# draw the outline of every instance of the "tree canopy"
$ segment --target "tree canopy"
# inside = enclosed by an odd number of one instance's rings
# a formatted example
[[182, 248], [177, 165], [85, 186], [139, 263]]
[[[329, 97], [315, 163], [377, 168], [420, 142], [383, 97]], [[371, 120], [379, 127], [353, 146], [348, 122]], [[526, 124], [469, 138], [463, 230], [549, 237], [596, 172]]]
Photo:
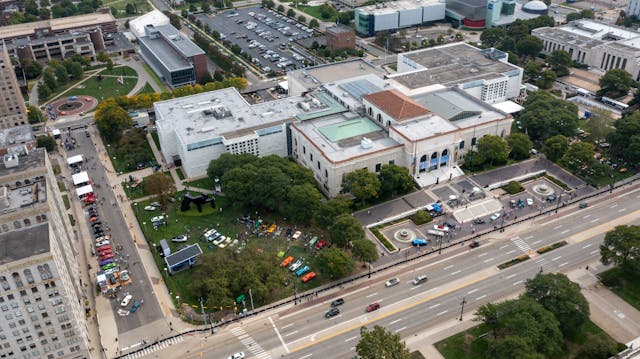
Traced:
[[378, 176], [374, 173], [370, 172], [365, 168], [346, 174], [343, 185], [344, 190], [349, 192], [358, 200], [363, 203], [378, 196], [381, 188], [381, 184]]
[[518, 116], [522, 126], [534, 142], [542, 144], [548, 138], [560, 134], [569, 137], [574, 136], [578, 125], [578, 107], [571, 102], [560, 99], [545, 91], [539, 91], [529, 94], [524, 110], [522, 110]]
[[40, 148], [41, 147], [46, 148], [47, 152], [51, 152], [55, 150], [57, 146], [55, 139], [51, 136], [45, 135], [41, 135], [36, 137], [36, 146]]
[[392, 333], [380, 326], [376, 325], [369, 331], [364, 325], [360, 330], [360, 340], [356, 346], [356, 352], [358, 356], [363, 359], [379, 359], [383, 358], [404, 359], [410, 359], [410, 353], [404, 341], [401, 340], [400, 335]]
[[352, 254], [355, 259], [367, 263], [371, 263], [375, 261], [379, 258], [379, 254], [376, 245], [372, 241], [365, 239], [357, 240], [352, 242]]
[[545, 154], [548, 159], [555, 162], [562, 158], [568, 149], [569, 145], [568, 138], [562, 135], [557, 135], [550, 137], [545, 141], [543, 150]]
[[94, 116], [96, 125], [100, 132], [108, 142], [118, 142], [122, 135], [122, 132], [126, 129], [132, 127], [133, 122], [129, 114], [112, 99], [107, 99], [101, 103], [96, 110]]
[[623, 69], [616, 68], [608, 71], [600, 78], [599, 83], [601, 88], [597, 94], [615, 98], [627, 95], [628, 92], [634, 82], [630, 73]]
[[586, 142], [578, 142], [570, 145], [567, 151], [564, 155], [562, 159], [563, 163], [569, 168], [574, 171], [585, 170], [594, 163], [594, 155], [595, 153], [593, 144]]
[[318, 210], [316, 212], [315, 218], [317, 222], [320, 226], [327, 227], [331, 226], [334, 222], [337, 217], [343, 214], [348, 214], [351, 204], [351, 200], [346, 197], [342, 196], [338, 196], [338, 197], [330, 199], [320, 203]]
[[565, 76], [569, 74], [569, 68], [572, 64], [571, 55], [567, 51], [561, 50], [556, 50], [547, 58], [547, 62], [551, 65], [552, 70], [555, 72], [557, 76]]
[[613, 263], [618, 266], [624, 271], [631, 273], [636, 273], [640, 268], [640, 257], [638, 253], [640, 246], [640, 226], [632, 225], [616, 226], [614, 229], [606, 233], [603, 243], [600, 247], [601, 262], [606, 265]]
[[365, 238], [365, 234], [361, 223], [355, 218], [349, 214], [341, 214], [335, 218], [334, 224], [330, 228], [331, 241], [339, 247], [348, 247], [351, 243]]
[[322, 250], [317, 257], [320, 270], [323, 274], [332, 279], [339, 279], [351, 273], [354, 268], [354, 261], [346, 252], [334, 247]]
[[478, 142], [477, 146], [478, 152], [482, 154], [484, 158], [486, 163], [490, 165], [497, 165], [506, 164], [509, 153], [509, 148], [507, 142], [499, 136], [488, 135], [482, 137]]
[[386, 164], [381, 166], [381, 169], [379, 174], [379, 178], [381, 185], [379, 197], [382, 198], [389, 198], [395, 195], [407, 193], [409, 191], [413, 188], [414, 182], [409, 172], [408, 168], [398, 166], [394, 164]]
[[627, 161], [633, 163], [640, 163], [640, 151], [638, 150], [640, 147], [640, 112], [636, 111], [615, 121], [613, 125], [615, 130], [608, 134], [607, 140], [610, 144], [610, 150], [618, 156], [622, 157]]
[[510, 149], [509, 156], [516, 160], [521, 160], [529, 158], [532, 147], [532, 142], [526, 134], [522, 133], [511, 133], [507, 138], [507, 143]]

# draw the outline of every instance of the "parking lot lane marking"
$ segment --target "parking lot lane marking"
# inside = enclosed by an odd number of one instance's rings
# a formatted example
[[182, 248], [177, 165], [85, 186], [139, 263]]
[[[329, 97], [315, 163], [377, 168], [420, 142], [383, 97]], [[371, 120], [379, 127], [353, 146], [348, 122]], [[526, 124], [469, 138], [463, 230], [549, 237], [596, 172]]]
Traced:
[[450, 269], [454, 267], [454, 265], [450, 265], [444, 268], [442, 269], [446, 270]]
[[517, 281], [511, 284], [514, 286], [518, 285], [524, 282], [522, 281], [524, 280], [521, 280]]
[[621, 213], [627, 210], [626, 208], [622, 208], [618, 210], [618, 213]]
[[468, 294], [471, 294], [479, 290], [477, 287], [476, 289], [474, 289], [468, 292]]
[[403, 320], [403, 318], [398, 318], [400, 319], [397, 319], [389, 323], [389, 325], [392, 325], [397, 323]]
[[537, 263], [541, 263], [545, 261], [545, 260], [546, 259], [542, 258], [535, 261]]
[[596, 250], [595, 250], [589, 253], [592, 255], [599, 253], [601, 251], [598, 249]]
[[618, 207], [618, 205], [619, 204], [615, 203], [608, 208], [612, 208], [611, 209]]
[[271, 322], [272, 326], [276, 333], [281, 343], [287, 354], [290, 353], [290, 352], [280, 333], [277, 328], [271, 317], [269, 317], [269, 321]]
[[441, 303], [437, 303], [437, 304], [430, 306], [429, 309], [433, 309], [441, 305], [439, 304]]
[[478, 255], [479, 258], [485, 256], [489, 254], [487, 253], [483, 253]]
[[448, 310], [444, 310], [444, 311], [437, 313], [436, 316], [440, 316], [445, 314], [449, 311]]
[[556, 230], [562, 227], [562, 225], [558, 225], [553, 228], [555, 230]]
[[587, 244], [581, 248], [585, 249], [593, 245], [591, 244], [593, 243], [588, 243], [590, 244]]
[[568, 264], [568, 262], [565, 262], [561, 264], [560, 263], [559, 267], [562, 267]]
[[457, 270], [457, 271], [451, 273], [451, 275], [455, 275], [461, 273], [461, 270]]
[[393, 332], [397, 333], [403, 330], [407, 329], [407, 327], [405, 326], [403, 327], [398, 329]]
[[561, 234], [565, 234], [571, 231], [568, 229], [563, 231], [562, 230]]
[[282, 331], [283, 330], [290, 327], [295, 325], [295, 323], [291, 323], [289, 324], [288, 324], [284, 326], [281, 327]]
[[486, 293], [485, 295], [483, 295], [474, 299], [479, 300], [486, 298], [487, 297]]
[[284, 335], [286, 337], [297, 334], [299, 332], [296, 330], [292, 332], [290, 332]]
[[354, 336], [352, 337], [348, 338], [343, 342], [348, 342], [356, 339], [360, 336]]
[[598, 221], [600, 219], [596, 218], [592, 220], [591, 219], [590, 223], [594, 223]]
[[370, 294], [365, 297], [368, 298], [369, 298], [374, 296], [378, 294], [378, 292], [377, 292]]
[[516, 276], [516, 274], [512, 274], [508, 276], [507, 275], [506, 279], [510, 279]]
[[310, 353], [312, 354], [308, 354], [301, 357], [298, 359], [305, 359], [310, 357], [314, 354]]

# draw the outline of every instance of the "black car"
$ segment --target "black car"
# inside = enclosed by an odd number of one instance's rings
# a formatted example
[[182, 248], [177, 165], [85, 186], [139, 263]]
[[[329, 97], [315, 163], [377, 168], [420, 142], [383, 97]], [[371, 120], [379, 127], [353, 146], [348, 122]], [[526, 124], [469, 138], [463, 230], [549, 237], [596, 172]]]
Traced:
[[331, 307], [336, 307], [342, 305], [344, 303], [344, 299], [343, 298], [339, 298], [331, 302]]
[[476, 224], [484, 224], [487, 222], [483, 219], [481, 218], [477, 218], [473, 220], [473, 223]]
[[339, 314], [340, 312], [340, 310], [338, 308], [334, 307], [325, 313], [325, 318], [328, 318], [333, 317]]
[[470, 248], [476, 248], [480, 246], [478, 245], [480, 245], [478, 241], [472, 241], [469, 245]]

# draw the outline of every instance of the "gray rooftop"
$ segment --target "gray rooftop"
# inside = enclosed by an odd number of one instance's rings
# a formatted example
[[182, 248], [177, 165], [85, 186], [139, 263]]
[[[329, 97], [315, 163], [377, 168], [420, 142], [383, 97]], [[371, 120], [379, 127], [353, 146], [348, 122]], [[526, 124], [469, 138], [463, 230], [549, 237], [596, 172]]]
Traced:
[[148, 49], [154, 53], [158, 60], [164, 64], [166, 68], [172, 71], [191, 67], [191, 63], [186, 59], [205, 52], [183, 34], [170, 25], [164, 25], [153, 28], [159, 32], [158, 37], [145, 36], [138, 38]]
[[185, 248], [175, 253], [165, 257], [165, 261], [170, 268], [184, 262], [203, 253], [198, 243], [196, 243]]
[[384, 70], [375, 66], [368, 62], [361, 59], [352, 59], [339, 62], [320, 65], [303, 69], [288, 72], [287, 76], [299, 82], [308, 89], [318, 87], [322, 85], [349, 78], [356, 77], [368, 74], [372, 74], [382, 78], [384, 75]]
[[28, 125], [19, 126], [0, 130], [0, 148], [5, 148], [35, 140], [32, 130], [32, 127]]
[[48, 223], [44, 222], [17, 230], [6, 232], [0, 234], [0, 265], [1, 265], [31, 257], [32, 256], [49, 252], [50, 248], [49, 241]]
[[18, 165], [13, 167], [7, 168], [4, 163], [0, 164], [0, 182], [2, 179], [2, 177], [35, 168], [44, 167], [45, 163], [45, 150], [42, 148], [38, 148], [30, 151], [28, 155], [22, 155], [18, 156]]
[[90, 35], [90, 31], [72, 31], [74, 32], [69, 32], [54, 34], [49, 34], [46, 36], [41, 37], [31, 36], [24, 37], [11, 40], [10, 45], [16, 46], [31, 45], [36, 45], [59, 40], [61, 41], [81, 37], [85, 37]]
[[326, 32], [332, 33], [334, 34], [349, 33], [353, 33], [354, 31], [352, 28], [345, 25], [339, 24], [337, 24], [337, 25], [326, 28]]
[[475, 80], [492, 78], [515, 71], [519, 71], [518, 67], [499, 60], [503, 52], [493, 49], [481, 50], [465, 43], [458, 43], [451, 45], [446, 45], [423, 50], [419, 50], [405, 54], [405, 57], [415, 62], [420, 67], [414, 71], [393, 75], [389, 77], [407, 88], [412, 89], [439, 84], [446, 86], [450, 86]]
[[562, 30], [562, 27], [545, 27], [532, 30], [532, 35], [557, 41], [563, 43], [571, 44], [575, 45], [579, 47], [592, 48], [601, 45], [605, 43], [604, 41], [575, 33], [569, 32]]
[[325, 84], [324, 88], [335, 97], [339, 98], [343, 103], [353, 110], [362, 106], [362, 97], [365, 95], [378, 92], [385, 90], [388, 85], [388, 83], [377, 75], [371, 74], [367, 74], [356, 77], [351, 77], [331, 83]]
[[368, 14], [380, 15], [385, 14], [406, 10], [418, 9], [424, 7], [428, 7], [433, 4], [444, 3], [444, 0], [427, 0], [423, 1], [419, 0], [402, 0], [400, 1], [393, 1], [383, 2], [381, 7], [379, 4], [359, 7], [356, 9], [359, 11]]
[[509, 115], [502, 112], [474, 97], [455, 87], [439, 90], [414, 96], [412, 98], [439, 116], [460, 128], [475, 126], [483, 123], [501, 119]]

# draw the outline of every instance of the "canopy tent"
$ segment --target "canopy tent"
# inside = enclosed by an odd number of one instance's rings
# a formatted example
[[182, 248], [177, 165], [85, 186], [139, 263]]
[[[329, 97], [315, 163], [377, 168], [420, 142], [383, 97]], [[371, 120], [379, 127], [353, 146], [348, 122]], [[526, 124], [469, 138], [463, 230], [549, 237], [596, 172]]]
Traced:
[[288, 92], [289, 90], [288, 81], [284, 81], [280, 82], [276, 85], [278, 86], [284, 90]]
[[81, 155], [78, 155], [70, 157], [67, 160], [68, 165], [72, 165], [83, 162], [83, 156]]
[[85, 171], [73, 175], [72, 177], [74, 185], [75, 186], [77, 186], [81, 184], [88, 183], [89, 181], [89, 177], [87, 172]]
[[93, 189], [91, 185], [85, 185], [87, 186], [80, 187], [76, 189], [77, 196], [80, 198], [81, 198], [89, 194], [93, 193]]

